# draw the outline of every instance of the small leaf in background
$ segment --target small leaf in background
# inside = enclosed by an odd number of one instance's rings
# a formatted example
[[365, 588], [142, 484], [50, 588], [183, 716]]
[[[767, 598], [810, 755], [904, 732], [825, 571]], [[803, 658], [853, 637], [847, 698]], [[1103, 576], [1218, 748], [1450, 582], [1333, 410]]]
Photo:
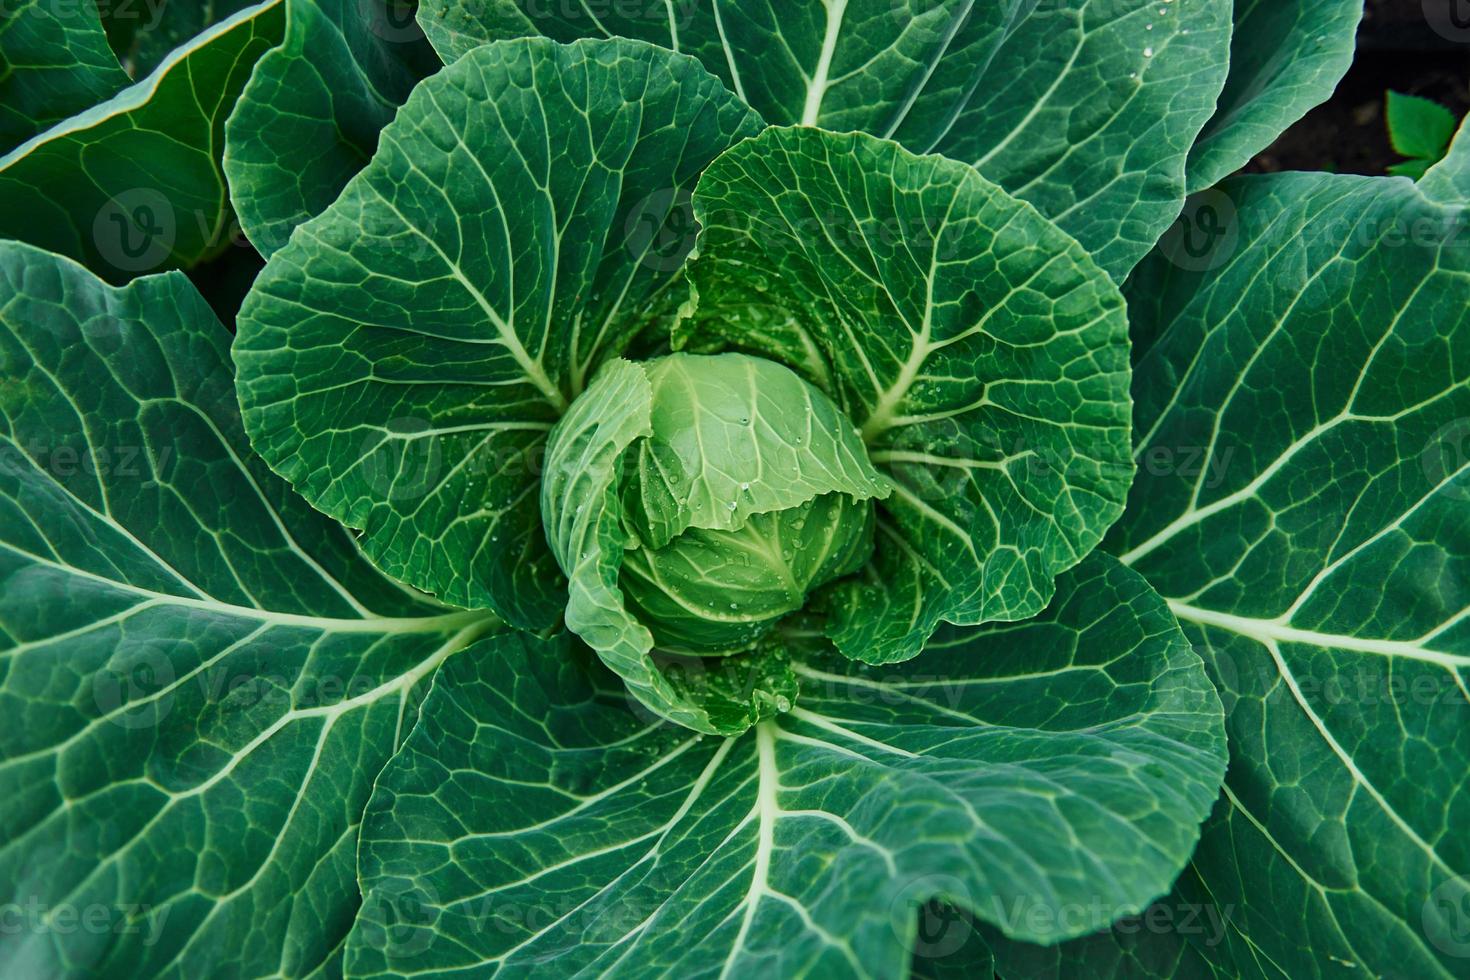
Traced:
[[1389, 91], [1387, 95], [1386, 112], [1389, 137], [1396, 152], [1411, 159], [1388, 168], [1391, 174], [1419, 179], [1436, 163], [1443, 159], [1457, 127], [1457, 121], [1452, 113], [1442, 105], [1426, 98]]

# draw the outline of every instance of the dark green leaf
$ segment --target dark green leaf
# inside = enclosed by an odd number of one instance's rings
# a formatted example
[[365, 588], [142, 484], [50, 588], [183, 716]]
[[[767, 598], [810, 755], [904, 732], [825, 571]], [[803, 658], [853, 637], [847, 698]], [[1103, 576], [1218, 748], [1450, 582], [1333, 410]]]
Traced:
[[310, 509], [251, 455], [238, 418], [223, 329], [182, 274], [169, 273], [113, 290], [69, 261], [14, 243], [0, 244], [0, 677], [0, 901], [9, 916], [0, 962], [5, 977], [340, 975], [341, 941], [360, 901], [354, 873], [358, 824], [374, 779], [410, 727], [429, 678], [441, 662], [496, 626], [487, 615], [449, 610], [378, 575], [338, 526]]
[[916, 157], [894, 143], [858, 134], [836, 135], [809, 128], [773, 128], [720, 157], [699, 184], [694, 207], [704, 230], [691, 274], [699, 299], [685, 338], [694, 346], [725, 343], [785, 361], [828, 389], [861, 430], [873, 461], [896, 487], [879, 508], [877, 557], [866, 582], [841, 584], [833, 594], [833, 636], [846, 654], [870, 663], [892, 662], [916, 656], [939, 621], [975, 623], [1032, 616], [1048, 603], [1056, 574], [1080, 562], [1120, 513], [1132, 470], [1128, 449], [1128, 359], [1123, 301], [1111, 281], [1070, 237], [965, 165], [936, 156]]
[[283, 43], [260, 59], [227, 124], [225, 170], [240, 223], [256, 248], [268, 256], [284, 245], [293, 227], [323, 211], [373, 155], [381, 129], [391, 120], [415, 83], [440, 67], [408, 11], [392, 0], [286, 0], [286, 34]]
[[360, 864], [366, 904], [348, 944], [347, 968], [354, 975], [464, 976], [526, 971], [551, 962], [559, 974], [892, 977], [902, 975], [915, 953], [935, 959], [970, 940], [969, 920], [956, 916], [950, 929], [916, 933], [917, 911], [938, 896], [1019, 937], [1049, 943], [1094, 930], [1165, 892], [1186, 860], [1224, 769], [1219, 701], [1165, 607], [1138, 577], [1100, 555], [1065, 577], [1051, 610], [1026, 625], [949, 631], [925, 659], [877, 671], [834, 656], [798, 667], [801, 703], [736, 740], [705, 736], [630, 713], [622, 684], [571, 643], [509, 634], [445, 665], [404, 751], [379, 781], [368, 815]]
[[1206, 189], [1242, 167], [1315, 106], [1328, 99], [1353, 62], [1358, 24], [1363, 16], [1363, 0], [1236, 0], [1228, 76], [1215, 113], [1189, 154], [1188, 183], [1190, 192]]
[[122, 282], [142, 273], [190, 265], [224, 250], [231, 244], [233, 222], [220, 159], [225, 121], [257, 58], [280, 40], [284, 17], [280, 0], [268, 0], [223, 21], [171, 53], [153, 74], [85, 112], [68, 119], [0, 157], [0, 236], [23, 240], [78, 260], [109, 281]]
[[1157, 339], [1136, 369], [1138, 480], [1111, 545], [1164, 595], [1203, 655], [1225, 702], [1233, 758], [1224, 799], [1193, 864], [1209, 902], [1237, 909], [1227, 948], [1207, 951], [1244, 975], [1440, 977], [1464, 976], [1463, 912], [1470, 894], [1470, 839], [1456, 830], [1470, 822], [1470, 630], [1470, 358], [1470, 250], [1467, 246], [1466, 147], [1462, 145], [1418, 186], [1397, 180], [1301, 174], [1233, 180], [1219, 191], [1231, 204], [1233, 242], [1209, 269], [1180, 269], [1161, 253], [1144, 266], [1130, 291], [1133, 311], [1155, 323]]
[[15, 0], [6, 6], [0, 25], [0, 155], [49, 126], [108, 98], [130, 82], [108, 46], [95, 5], [64, 0]]
[[1229, 0], [830, 0], [798, 4], [769, 0], [634, 0], [624, 3], [546, 3], [541, 0], [425, 0], [419, 19], [447, 62], [485, 40], [538, 30], [558, 40], [616, 35], [640, 38], [693, 55], [772, 124], [805, 124], [894, 138], [917, 153], [935, 152], [975, 165], [988, 177], [1037, 207], [1080, 241], [1119, 282], [1172, 222], [1183, 199], [1185, 155], [1213, 110], [1225, 77], [1231, 8]]

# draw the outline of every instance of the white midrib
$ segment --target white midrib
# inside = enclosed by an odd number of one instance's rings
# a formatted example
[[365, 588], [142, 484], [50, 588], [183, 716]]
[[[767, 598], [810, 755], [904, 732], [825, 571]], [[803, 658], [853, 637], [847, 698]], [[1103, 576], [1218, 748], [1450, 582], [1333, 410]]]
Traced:
[[1287, 447], [1248, 484], [1229, 494], [1202, 506], [1191, 506], [1182, 514], [1148, 539], [1119, 557], [1124, 564], [1132, 565], [1180, 532], [1205, 520], [1213, 515], [1252, 498], [1303, 450], [1346, 417], [1340, 416], [1326, 422], [1318, 424]]
[[[239, 749], [233, 752], [229, 761], [206, 779], [186, 790], [168, 794], [169, 800], [126, 842], [111, 853], [70, 890], [55, 907], [60, 908], [98, 876], [114, 865], [133, 843], [144, 838], [148, 832], [182, 800], [200, 796], [231, 775], [242, 762], [283, 729], [304, 719], [321, 718], [326, 731], [342, 716], [388, 696], [403, 697], [416, 685], [434, 672], [447, 658], [472, 642], [484, 628], [479, 624], [474, 624], [459, 631], [413, 668], [358, 696], [333, 704], [288, 710]], [[303, 777], [301, 786], [305, 787], [315, 773], [309, 769]]]
[[[482, 291], [471, 281], [457, 261], [450, 256], [431, 235], [419, 228], [388, 196], [370, 185], [365, 185], [374, 193], [378, 200], [391, 210], [398, 219], [436, 254], [446, 269], [479, 307], [495, 330], [502, 347], [507, 351], [530, 382], [538, 389], [549, 404], [563, 414], [569, 406], [566, 397], [545, 372], [539, 358], [533, 358], [524, 346], [512, 323], [503, 317]], [[484, 169], [472, 153], [469, 157], [484, 174]], [[493, 194], [494, 190], [486, 173], [485, 178]]]
[[665, 0], [665, 4], [667, 9], [668, 25], [670, 36], [670, 45], [672, 50], [676, 52], [680, 52], [680, 44], [679, 31], [675, 7], [674, 0]]
[[[940, 252], [939, 237], [948, 226], [959, 194], [951, 195], [933, 244], [926, 284], [925, 308], [921, 325], [913, 341], [909, 356], [892, 385], [880, 395], [875, 406], [862, 426], [860, 434], [865, 442], [870, 442], [877, 434], [893, 425], [893, 412], [906, 396], [916, 380], [925, 361], [932, 351], [933, 322], [935, 305], [934, 286], [938, 270]], [[987, 313], [975, 329], [979, 329], [998, 305]]]
[[935, 48], [935, 52], [929, 59], [921, 79], [916, 84], [912, 85], [909, 93], [881, 135], [886, 139], [893, 139], [895, 133], [906, 119], [921, 95], [925, 92], [939, 65], [949, 50], [962, 25], [967, 22], [973, 10], [976, 0], [967, 0], [964, 7], [956, 10], [952, 16], [940, 42]]
[[878, 434], [893, 425], [893, 413], [910, 389], [930, 352], [929, 339], [930, 324], [926, 315], [926, 321], [919, 336], [915, 338], [909, 357], [902, 366], [898, 376], [893, 383], [882, 395], [862, 427], [861, 435], [865, 442], [869, 442]]
[[[667, 839], [690, 813], [739, 739], [728, 738], [723, 741], [697, 779], [679, 808], [660, 829], [657, 839], [638, 861], [633, 863], [618, 877], [551, 924], [519, 944], [512, 950], [499, 956], [500, 962], [505, 962], [512, 953], [528, 945], [585, 908], [592, 902], [604, 895], [649, 860], [657, 861], [660, 850]], [[665, 904], [659, 904], [642, 920], [626, 932], [624, 949], [613, 962], [600, 969], [600, 975], [614, 975], [619, 965], [637, 948], [636, 939], [665, 908]]]
[[[0, 550], [19, 555], [35, 564], [53, 568], [68, 575], [93, 581], [123, 592], [139, 596], [143, 601], [129, 608], [123, 618], [155, 607], [166, 606], [188, 608], [285, 627], [292, 627], [338, 633], [400, 633], [437, 632], [458, 628], [465, 623], [482, 622], [487, 626], [497, 621], [494, 615], [483, 611], [456, 611], [430, 617], [333, 618], [287, 613], [236, 604], [212, 598], [200, 599], [163, 593], [126, 582], [118, 581], [83, 569], [66, 566], [0, 542]], [[27, 646], [40, 646], [90, 630], [99, 624], [93, 623], [82, 629], [75, 629], [59, 636], [31, 642]], [[120, 613], [98, 623], [117, 619]], [[13, 653], [13, 648], [5, 651], [7, 655]]]
[[1284, 642], [1307, 643], [1321, 647], [1352, 650], [1368, 653], [1425, 660], [1449, 668], [1464, 689], [1464, 684], [1455, 667], [1470, 666], [1470, 658], [1429, 651], [1398, 641], [1368, 640], [1297, 629], [1281, 622], [1256, 620], [1201, 609], [1168, 599], [1169, 607], [1179, 618], [1227, 629], [1254, 640], [1265, 648], [1297, 705], [1356, 784], [1362, 788], [1404, 835], [1423, 851], [1432, 862], [1453, 873], [1440, 855], [1394, 807], [1360, 768], [1352, 756], [1338, 740], [1305, 696], [1294, 673], [1282, 655], [1280, 645]]
[[1452, 876], [1456, 873], [1437, 852], [1393, 806], [1376, 786], [1359, 767], [1353, 757], [1339, 741], [1305, 696], [1295, 676], [1281, 655], [1279, 643], [1267, 640], [1264, 644], [1299, 708], [1310, 721], [1328, 747], [1351, 777], [1378, 805], [1383, 812], [1405, 836], [1423, 851], [1430, 860]]
[[[1330, 898], [1331, 889], [1300, 865], [1289, 851], [1263, 822], [1251, 812], [1233, 791], [1228, 782], [1222, 787], [1222, 794], [1236, 813], [1240, 814], [1270, 845], [1277, 855], [1289, 865], [1301, 880], [1326, 900]], [[1392, 911], [1382, 900], [1363, 890], [1360, 883], [1359, 887], [1362, 894], [1380, 908], [1391, 915]], [[1346, 941], [1349, 937], [1333, 914], [1333, 921], [1339, 933]], [[1235, 928], [1236, 934], [1249, 943], [1249, 938]], [[1262, 952], [1252, 942], [1251, 947], [1259, 956]], [[1279, 965], [1267, 957], [1272, 964], [1280, 969]], [[1289, 975], [1283, 970], [1281, 975]], [[1451, 975], [1444, 973], [1447, 978]]]
[[1364, 638], [1297, 628], [1280, 619], [1267, 620], [1240, 616], [1201, 608], [1170, 598], [1167, 603], [1177, 618], [1203, 625], [1219, 627], [1263, 643], [1296, 643], [1332, 649], [1416, 660], [1437, 665], [1453, 671], [1470, 667], [1470, 657], [1427, 648], [1414, 640], [1405, 641]]
[[746, 95], [737, 64], [734, 51], [729, 42], [720, 10], [721, 6], [719, 2], [713, 2], [711, 7], [718, 36], [725, 54], [735, 92], [742, 102], [749, 104], [750, 100]]
[[825, 0], [827, 11], [826, 31], [821, 52], [809, 84], [801, 121], [803, 125], [812, 126], [818, 123], [821, 107], [829, 82], [831, 68], [843, 21], [848, 0]]
[[757, 796], [754, 812], [758, 820], [756, 850], [751, 881], [744, 903], [744, 911], [741, 926], [721, 971], [721, 980], [729, 976], [738, 956], [743, 949], [759, 902], [767, 890], [771, 857], [774, 847], [774, 824], [781, 810], [776, 795], [777, 768], [774, 753], [774, 722], [759, 722], [754, 729], [757, 752], [758, 777]]

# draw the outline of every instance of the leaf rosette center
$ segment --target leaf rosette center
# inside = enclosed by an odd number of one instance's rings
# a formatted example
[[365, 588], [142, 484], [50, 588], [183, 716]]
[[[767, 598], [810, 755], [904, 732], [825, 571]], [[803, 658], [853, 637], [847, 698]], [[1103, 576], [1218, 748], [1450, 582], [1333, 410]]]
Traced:
[[[622, 551], [608, 556], [618, 567], [618, 588], [628, 612], [651, 633], [658, 651], [685, 655], [722, 656], [748, 651], [783, 617], [802, 608], [811, 590], [863, 568], [873, 551], [873, 500], [888, 496], [891, 486], [874, 468], [852, 424], [828, 397], [782, 364], [741, 354], [701, 355], [675, 354], [631, 367], [645, 377], [647, 398], [623, 403], [639, 416], [638, 435], [624, 448], [607, 474], [617, 492], [606, 496], [608, 532], [623, 541]], [[619, 385], [618, 372], [597, 380], [583, 397], [592, 410], [584, 414], [575, 405], [551, 438], [547, 464], [554, 470], [566, 466], [601, 424], [602, 387]], [[583, 505], [583, 500], [545, 494], [542, 503], [548, 526], [557, 526], [559, 515]], [[571, 577], [576, 575], [576, 554], [561, 550], [562, 568]]]

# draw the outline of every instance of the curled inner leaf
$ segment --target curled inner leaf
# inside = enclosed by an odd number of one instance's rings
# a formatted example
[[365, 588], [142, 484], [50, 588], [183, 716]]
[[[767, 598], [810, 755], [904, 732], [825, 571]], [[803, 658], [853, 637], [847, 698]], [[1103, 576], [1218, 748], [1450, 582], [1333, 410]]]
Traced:
[[[737, 732], [790, 700], [795, 686], [778, 645], [760, 643], [781, 618], [802, 608], [811, 590], [858, 570], [872, 554], [873, 499], [888, 496], [890, 485], [872, 466], [854, 428], [829, 398], [785, 366], [734, 353], [712, 356], [675, 354], [647, 363], [616, 362], [607, 366], [551, 434], [541, 506], [553, 551], [572, 585], [566, 619], [654, 712], [704, 731]], [[680, 657], [678, 676], [659, 665], [670, 656]]]

